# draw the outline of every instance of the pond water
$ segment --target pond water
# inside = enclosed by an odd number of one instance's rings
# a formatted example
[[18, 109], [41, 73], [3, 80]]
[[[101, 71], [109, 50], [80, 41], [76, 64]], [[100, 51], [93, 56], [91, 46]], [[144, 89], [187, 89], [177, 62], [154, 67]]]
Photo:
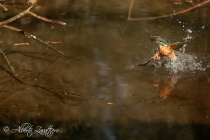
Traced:
[[[26, 16], [10, 24], [12, 26], [17, 27], [47, 41], [55, 42], [52, 46], [64, 53], [64, 57], [36, 41], [9, 30], [1, 28], [0, 40], [6, 54], [19, 76], [17, 79], [13, 77], [4, 59], [0, 59], [0, 118], [0, 138], [5, 139], [68, 139], [107, 140], [136, 139], [140, 140], [167, 139], [209, 139], [210, 121], [210, 85], [210, 73], [209, 64], [210, 56], [209, 42], [210, 35], [209, 20], [206, 15], [208, 5], [180, 15], [161, 19], [132, 21], [126, 19], [131, 1], [127, 0], [113, 2], [93, 1], [95, 0], [67, 1], [63, 0], [62, 3], [54, 3], [40, 2], [34, 9], [35, 13], [51, 18], [66, 22], [66, 26], [57, 25], [52, 23], [48, 23]], [[177, 42], [190, 38], [190, 42], [181, 50], [177, 50], [178, 60], [174, 62], [166, 60], [156, 62], [142, 68], [136, 65], [145, 62], [156, 53], [158, 45], [149, 40], [151, 36], [161, 36], [170, 43]], [[170, 6], [176, 10], [182, 10], [190, 7], [190, 3], [184, 3], [178, 6], [172, 3], [164, 1], [158, 3], [146, 2], [142, 1], [134, 4], [133, 17], [149, 17], [171, 13], [172, 9], [164, 10], [162, 6]], [[24, 11], [18, 6], [11, 14], [2, 12], [1, 21], [11, 16], [14, 11]], [[14, 43], [29, 43], [29, 45], [15, 46]], [[41, 133], [39, 127], [46, 129], [49, 133]], [[51, 136], [50, 129], [55, 131]], [[25, 128], [22, 132], [17, 128]], [[145, 7], [140, 6], [144, 2]]]

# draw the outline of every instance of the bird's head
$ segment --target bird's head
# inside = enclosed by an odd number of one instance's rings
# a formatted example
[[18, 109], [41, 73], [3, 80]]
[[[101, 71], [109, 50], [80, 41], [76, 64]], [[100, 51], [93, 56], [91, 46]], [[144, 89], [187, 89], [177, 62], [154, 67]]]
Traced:
[[168, 44], [166, 41], [159, 36], [153, 36], [149, 39], [154, 42], [155, 42], [161, 46], [167, 46]]

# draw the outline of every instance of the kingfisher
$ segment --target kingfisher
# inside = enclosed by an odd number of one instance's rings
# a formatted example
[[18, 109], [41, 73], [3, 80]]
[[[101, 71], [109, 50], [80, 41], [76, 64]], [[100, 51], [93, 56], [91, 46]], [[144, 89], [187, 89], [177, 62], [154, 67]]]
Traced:
[[159, 45], [158, 50], [158, 52], [146, 62], [144, 63], [138, 64], [138, 66], [145, 66], [149, 64], [150, 62], [160, 60], [161, 57], [172, 58], [170, 59], [175, 60], [177, 59], [177, 55], [174, 50], [175, 49], [181, 48], [183, 45], [188, 43], [190, 41], [188, 40], [187, 40], [183, 42], [177, 42], [170, 44], [168, 44], [164, 39], [163, 40], [161, 36], [153, 36], [149, 39], [152, 41], [158, 44]]

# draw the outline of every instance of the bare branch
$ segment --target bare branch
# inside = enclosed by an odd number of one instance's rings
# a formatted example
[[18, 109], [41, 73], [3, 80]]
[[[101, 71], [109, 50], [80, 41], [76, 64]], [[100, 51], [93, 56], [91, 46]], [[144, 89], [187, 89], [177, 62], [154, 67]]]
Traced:
[[15, 43], [14, 46], [18, 46], [29, 45], [29, 43]]
[[[30, 15], [44, 21], [58, 24], [62, 25], [66, 25], [66, 23], [59, 21], [51, 19], [46, 18], [38, 15], [30, 11], [31, 8], [33, 8], [33, 6], [36, 2], [36, 0], [31, 0], [29, 1], [33, 3], [33, 5], [28, 8], [24, 11], [18, 14], [13, 17], [1, 22], [0, 23], [0, 29], [1, 27], [5, 28], [15, 31], [29, 38], [31, 38], [43, 44], [48, 47], [54, 51], [58, 53], [63, 57], [63, 53], [60, 51], [59, 51], [50, 45], [48, 41], [44, 41], [37, 37], [20, 29], [10, 26], [6, 25], [18, 19], [27, 14], [31, 14]], [[11, 64], [7, 58], [3, 50], [0, 45], [0, 52], [4, 58], [11, 71], [14, 75], [15, 76], [17, 77], [18, 76], [15, 71]], [[0, 7], [2, 7], [5, 11], [7, 10], [6, 7], [1, 4], [0, 3]]]
[[14, 21], [23, 16], [27, 14], [29, 14], [39, 19], [44, 21], [58, 24], [62, 25], [66, 25], [66, 23], [59, 21], [51, 19], [46, 18], [38, 15], [30, 11], [31, 8], [33, 8], [33, 5], [29, 7], [29, 8], [13, 17], [9, 19], [2, 22], [0, 22], [0, 26], [5, 25]]
[[210, 2], [210, 0], [208, 0], [204, 1], [199, 4], [193, 6], [184, 10], [180, 11], [165, 15], [157, 16], [153, 17], [139, 18], [132, 18], [131, 15], [132, 10], [134, 2], [134, 0], [132, 0], [130, 6], [128, 14], [128, 20], [132, 21], [147, 20], [151, 20], [163, 18], [169, 17], [185, 13], [197, 8], [202, 6]]
[[4, 11], [7, 11], [8, 10], [5, 6], [0, 3], [0, 7], [4, 9]]
[[27, 12], [27, 13], [39, 19], [44, 21], [58, 24], [62, 25], [66, 25], [66, 23], [59, 21], [51, 19], [46, 18], [38, 15], [30, 11]]
[[13, 67], [7, 58], [5, 54], [1, 45], [0, 46], [0, 52], [5, 60], [8, 66], [14, 75], [14, 76], [18, 76], [18, 75], [15, 71]]
[[129, 8], [128, 16], [128, 20], [130, 20], [133, 7], [134, 1], [135, 0], [132, 0]]
[[1, 26], [0, 27], [1, 27], [9, 29], [17, 32], [29, 38], [31, 38], [43, 44], [56, 52], [62, 55], [63, 57], [63, 53], [62, 52], [57, 50], [53, 47], [46, 41], [44, 41], [37, 37], [33, 35], [22, 30], [11, 26], [5, 25]]
[[30, 6], [29, 8], [15, 16], [9, 19], [2, 22], [0, 22], [0, 26], [3, 25], [10, 23], [25, 15], [29, 12], [28, 11], [34, 6]]

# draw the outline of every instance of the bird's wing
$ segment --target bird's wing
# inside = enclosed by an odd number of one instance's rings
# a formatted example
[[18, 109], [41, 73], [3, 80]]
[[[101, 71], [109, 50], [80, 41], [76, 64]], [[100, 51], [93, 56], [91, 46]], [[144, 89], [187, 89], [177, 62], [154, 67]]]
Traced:
[[136, 66], [144, 66], [148, 65], [151, 61], [156, 61], [154, 60], [160, 59], [160, 53], [159, 52], [157, 53], [151, 58], [146, 62], [144, 63], [139, 64]]
[[169, 45], [167, 46], [169, 46], [173, 49], [178, 49], [182, 47], [183, 47], [183, 45], [188, 43], [190, 41], [188, 40], [187, 40], [183, 42], [176, 42]]

